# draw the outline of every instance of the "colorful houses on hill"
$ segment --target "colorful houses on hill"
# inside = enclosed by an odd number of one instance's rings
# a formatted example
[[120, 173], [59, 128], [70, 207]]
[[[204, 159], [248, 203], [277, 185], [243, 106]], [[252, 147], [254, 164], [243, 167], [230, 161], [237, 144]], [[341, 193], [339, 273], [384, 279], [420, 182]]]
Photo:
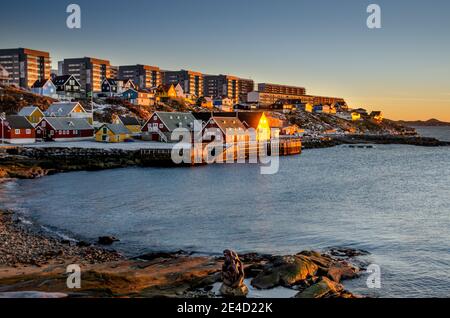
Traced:
[[59, 103], [54, 103], [49, 107], [45, 113], [45, 116], [50, 117], [67, 117], [81, 119], [85, 119], [91, 124], [93, 123], [93, 119], [92, 114], [87, 112], [80, 103], [76, 102], [63, 102]]

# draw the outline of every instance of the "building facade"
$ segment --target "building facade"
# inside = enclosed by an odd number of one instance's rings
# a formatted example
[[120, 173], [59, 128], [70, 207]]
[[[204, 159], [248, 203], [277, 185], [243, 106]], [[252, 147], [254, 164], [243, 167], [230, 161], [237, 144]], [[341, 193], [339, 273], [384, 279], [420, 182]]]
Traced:
[[139, 88], [146, 89], [157, 87], [162, 84], [162, 77], [160, 68], [155, 66], [144, 65], [136, 64], [138, 65], [120, 66], [118, 73], [118, 78], [123, 79], [129, 79], [133, 81]]
[[247, 94], [255, 90], [255, 84], [253, 80], [249, 79], [244, 79], [240, 78], [238, 83], [239, 99], [240, 102], [247, 102]]
[[174, 84], [175, 87], [179, 83], [183, 89], [184, 93], [191, 96], [200, 97], [204, 96], [203, 87], [204, 89], [204, 75], [201, 73], [188, 70], [183, 70], [179, 71], [164, 71], [163, 83], [167, 85]]
[[73, 75], [78, 81], [81, 84], [82, 92], [86, 94], [90, 94], [92, 92], [101, 92], [102, 85], [103, 79], [111, 77], [111, 68], [109, 60], [103, 60], [95, 58], [87, 57], [83, 58], [73, 58], [64, 60], [62, 66], [62, 71], [64, 75]]
[[204, 96], [208, 96], [214, 98], [227, 98], [231, 99], [235, 103], [239, 103], [239, 78], [234, 76], [226, 75], [204, 75]]
[[259, 83], [258, 86], [258, 91], [264, 93], [276, 94], [289, 95], [297, 96], [306, 95], [306, 89], [303, 87], [292, 86], [275, 84], [265, 83]]
[[9, 80], [10, 84], [25, 88], [30, 89], [36, 81], [42, 81], [50, 78], [51, 68], [51, 63], [50, 54], [47, 52], [40, 51], [23, 48], [17, 48], [15, 49], [0, 49], [0, 64], [9, 74]]

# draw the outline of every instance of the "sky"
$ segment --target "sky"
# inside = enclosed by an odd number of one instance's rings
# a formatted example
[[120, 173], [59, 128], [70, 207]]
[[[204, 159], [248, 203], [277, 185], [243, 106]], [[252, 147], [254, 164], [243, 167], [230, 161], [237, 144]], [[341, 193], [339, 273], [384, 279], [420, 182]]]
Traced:
[[[110, 60], [113, 65], [145, 64], [158, 66], [168, 70], [189, 69], [209, 74], [228, 74], [252, 79], [256, 82], [268, 82], [306, 87], [308, 94], [344, 97], [351, 107], [364, 107], [370, 110], [382, 110], [388, 118], [410, 120], [436, 118], [450, 122], [450, 1], [446, 0], [304, 0], [130, 0], [126, 1], [108, 0], [41, 0], [37, 1], [9, 1], [1, 3], [0, 36], [0, 48], [24, 47], [50, 52], [55, 69], [62, 58], [90, 56]], [[82, 21], [81, 30], [68, 29], [66, 7], [72, 3], [80, 4]], [[369, 14], [365, 11], [370, 3], [380, 4], [382, 29], [369, 29], [365, 23]]]

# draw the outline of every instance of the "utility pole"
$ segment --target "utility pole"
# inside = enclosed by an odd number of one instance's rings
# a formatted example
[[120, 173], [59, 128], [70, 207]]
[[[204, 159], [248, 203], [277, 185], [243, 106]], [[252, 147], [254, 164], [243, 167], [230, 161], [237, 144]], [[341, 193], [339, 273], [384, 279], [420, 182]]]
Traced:
[[3, 146], [4, 142], [4, 138], [5, 140], [4, 133], [4, 123], [6, 119], [6, 115], [3, 111], [2, 113], [0, 113], [1, 129], [2, 129], [1, 134], [2, 138], [1, 139], [1, 143]]

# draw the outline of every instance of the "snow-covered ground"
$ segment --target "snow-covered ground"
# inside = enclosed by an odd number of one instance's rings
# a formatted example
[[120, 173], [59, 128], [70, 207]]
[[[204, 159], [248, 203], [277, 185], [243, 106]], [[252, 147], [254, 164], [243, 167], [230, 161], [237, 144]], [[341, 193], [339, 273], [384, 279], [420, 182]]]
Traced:
[[128, 142], [118, 143], [104, 143], [92, 141], [76, 141], [72, 142], [41, 142], [39, 143], [20, 145], [24, 147], [37, 148], [60, 148], [58, 147], [67, 148], [75, 148], [98, 149], [113, 149], [130, 150], [153, 149], [171, 149], [176, 143], [166, 143], [160, 142], [142, 141]]

